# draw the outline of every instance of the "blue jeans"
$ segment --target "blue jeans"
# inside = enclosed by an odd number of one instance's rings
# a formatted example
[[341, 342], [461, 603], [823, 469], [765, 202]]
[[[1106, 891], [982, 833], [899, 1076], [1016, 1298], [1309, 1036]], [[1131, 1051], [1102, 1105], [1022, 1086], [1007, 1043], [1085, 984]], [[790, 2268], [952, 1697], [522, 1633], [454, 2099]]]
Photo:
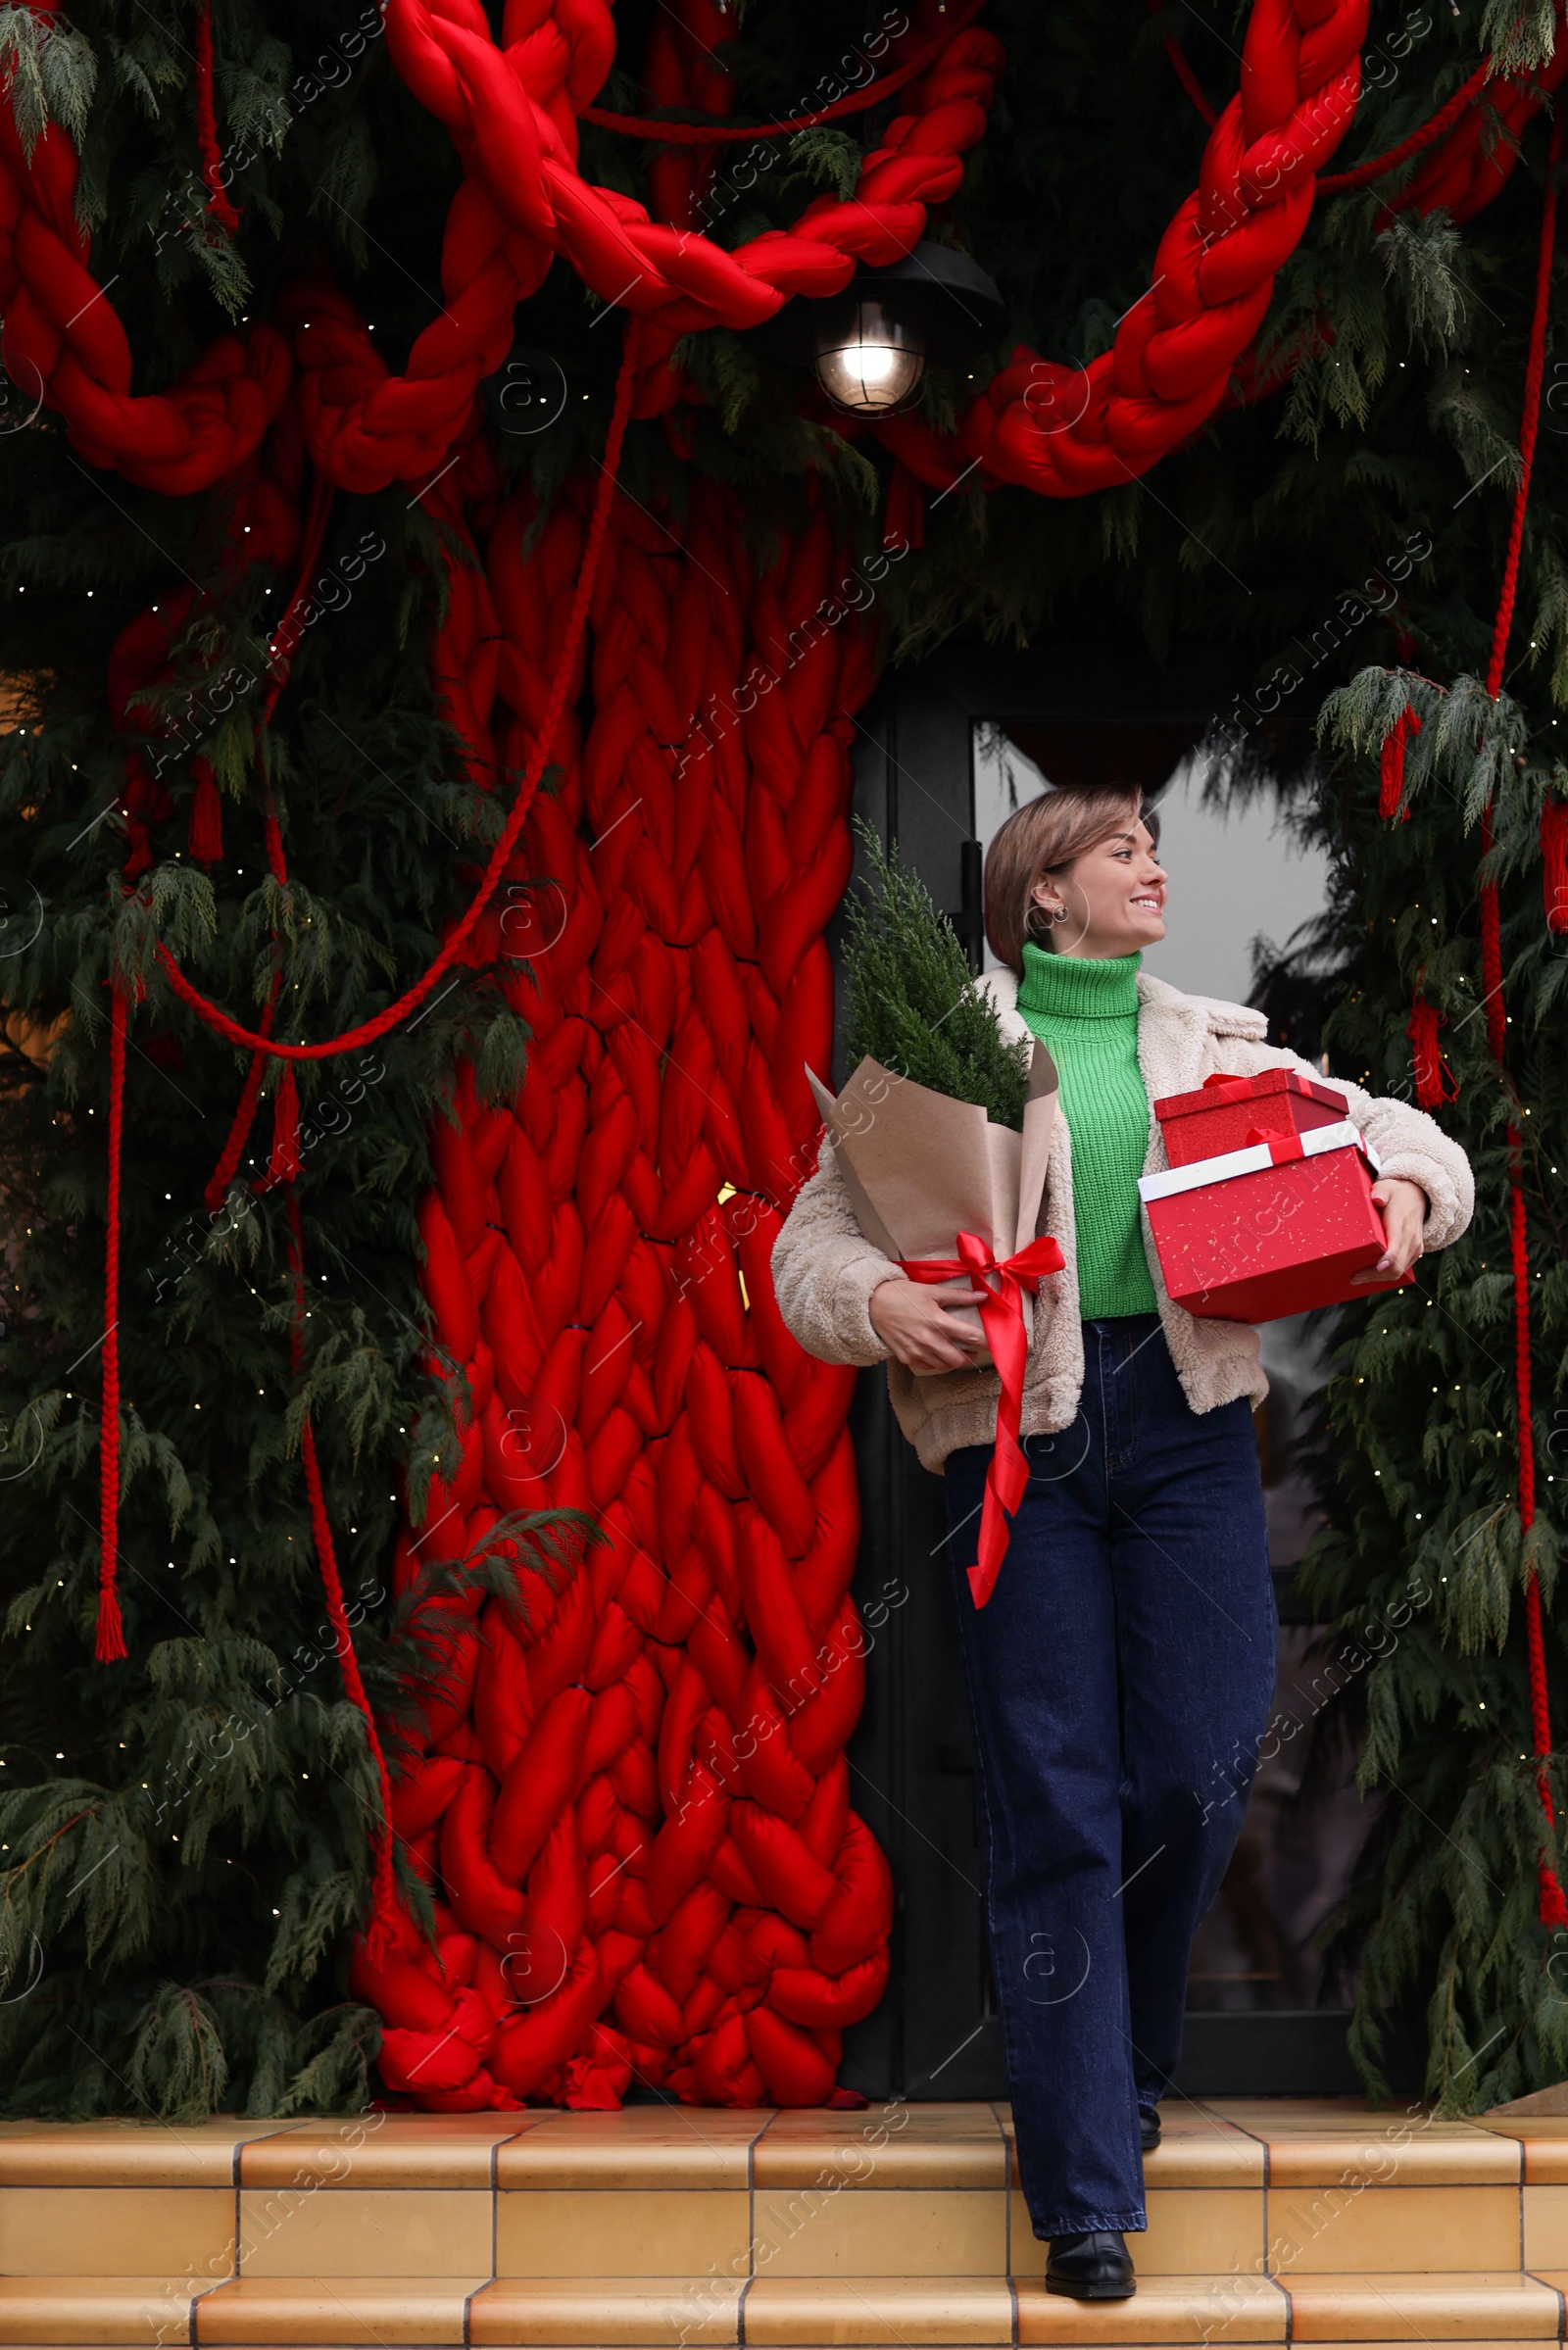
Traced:
[[1023, 2189], [1036, 2237], [1146, 2227], [1138, 2115], [1165, 2092], [1178, 2057], [1192, 1935], [1218, 1889], [1240, 1829], [1276, 1682], [1277, 1626], [1255, 1441], [1245, 1397], [1200, 1415], [1188, 1405], [1154, 1313], [1084, 1322], [1085, 1378], [1078, 1415], [1066, 1430], [1026, 1440], [1030, 1479], [991, 1600], [977, 1610], [962, 1570], [973, 1554], [990, 1446], [961, 1447], [945, 1462], [952, 1554], [983, 1804], [988, 1921]]

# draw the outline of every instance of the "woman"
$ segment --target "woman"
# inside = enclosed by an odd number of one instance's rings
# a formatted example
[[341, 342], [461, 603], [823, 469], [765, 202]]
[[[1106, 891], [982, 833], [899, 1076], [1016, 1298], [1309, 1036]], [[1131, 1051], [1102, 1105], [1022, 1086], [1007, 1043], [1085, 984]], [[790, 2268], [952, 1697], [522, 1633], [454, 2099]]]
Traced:
[[[1031, 1475], [993, 1596], [977, 1610], [965, 1581], [994, 1436], [999, 1383], [956, 1310], [975, 1301], [967, 1281], [923, 1288], [863, 1238], [828, 1144], [779, 1235], [771, 1261], [781, 1313], [800, 1343], [819, 1358], [858, 1364], [886, 1358], [894, 1408], [925, 1466], [946, 1472], [952, 1555], [984, 1809], [988, 1916], [1023, 2188], [1036, 2236], [1051, 2243], [1047, 2286], [1077, 2298], [1126, 2298], [1136, 2286], [1122, 2232], [1146, 2228], [1141, 2154], [1159, 2139], [1157, 2105], [1177, 2062], [1191, 1943], [1235, 1845], [1275, 1686], [1277, 1629], [1251, 1406], [1268, 1392], [1253, 1327], [1194, 1317], [1168, 1299], [1135, 1185], [1167, 1163], [1152, 1101], [1198, 1089], [1211, 1074], [1316, 1068], [1267, 1044], [1263, 1013], [1181, 992], [1141, 969], [1142, 950], [1163, 938], [1167, 878], [1137, 790], [1052, 791], [1015, 812], [995, 836], [985, 866], [986, 933], [1004, 969], [982, 978], [1007, 1036], [1043, 1038], [1059, 1068], [1061, 1112], [1039, 1227], [1058, 1240], [1066, 1266], [1039, 1288], [1020, 1421]], [[1425, 1113], [1333, 1079], [1378, 1154], [1386, 1249], [1365, 1279], [1388, 1281], [1466, 1229], [1474, 1193], [1466, 1157]]]

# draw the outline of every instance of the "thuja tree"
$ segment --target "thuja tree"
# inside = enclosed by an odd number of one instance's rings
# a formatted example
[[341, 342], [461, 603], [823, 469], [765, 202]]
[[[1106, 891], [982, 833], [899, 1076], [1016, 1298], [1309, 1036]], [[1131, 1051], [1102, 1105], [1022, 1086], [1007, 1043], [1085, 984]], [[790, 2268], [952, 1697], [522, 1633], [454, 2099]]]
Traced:
[[[1342, 1702], [1365, 1708], [1365, 1773], [1387, 1800], [1350, 1934], [1365, 1947], [1359, 2047], [1375, 2067], [1381, 2017], [1412, 1995], [1431, 2006], [1432, 2087], [1460, 2104], [1568, 2072], [1535, 1915], [1536, 1810], [1520, 1624], [1500, 1087], [1486, 1053], [1477, 929], [1477, 760], [1496, 789], [1513, 1084], [1530, 1112], [1527, 1177], [1542, 1508], [1538, 1559], [1556, 1724], [1568, 1717], [1550, 1532], [1562, 1393], [1558, 944], [1546, 937], [1534, 837], [1560, 701], [1568, 697], [1561, 444], [1547, 434], [1527, 539], [1508, 699], [1493, 712], [1459, 687], [1482, 674], [1510, 509], [1545, 126], [1538, 123], [1508, 189], [1463, 232], [1384, 206], [1401, 182], [1326, 202], [1277, 289], [1254, 367], [1230, 407], [1147, 482], [1053, 505], [975, 481], [933, 503], [883, 599], [893, 653], [970, 628], [1165, 656], [1177, 640], [1230, 647], [1237, 696], [1226, 713], [1238, 789], [1280, 782], [1336, 859], [1334, 904], [1308, 957], [1286, 955], [1280, 985], [1331, 1003], [1333, 1063], [1391, 1092], [1407, 1088], [1413, 991], [1448, 1014], [1440, 1034], [1460, 1090], [1442, 1113], [1476, 1164], [1480, 1204], [1473, 1233], [1417, 1289], [1347, 1316], [1332, 1400], [1340, 1484], [1313, 1575], [1348, 1629], [1398, 1606], [1413, 1575], [1430, 1594]], [[373, 1780], [322, 1622], [291, 1415], [286, 1231], [278, 1199], [251, 1192], [215, 1226], [194, 1206], [218, 1162], [243, 1066], [156, 992], [128, 1065], [122, 1338], [127, 1450], [120, 1564], [136, 1663], [92, 1665], [107, 975], [132, 845], [105, 666], [126, 617], [193, 583], [226, 658], [262, 637], [292, 581], [224, 572], [218, 496], [174, 502], [96, 474], [18, 385], [0, 431], [0, 590], [18, 697], [0, 747], [8, 1311], [0, 2046], [17, 2109], [191, 2111], [339, 2103], [364, 2092], [375, 2023], [342, 1989], [341, 1942], [365, 1907]], [[393, 367], [436, 308], [439, 228], [457, 167], [443, 136], [401, 89], [378, 18], [229, 0], [217, 21], [220, 128], [236, 160], [234, 238], [211, 226], [195, 174], [187, 18], [139, 0], [89, 0], [54, 28], [0, 9], [26, 105], [66, 123], [81, 152], [95, 267], [133, 343], [139, 385], [150, 389], [322, 251]], [[247, 1006], [268, 984], [275, 932], [285, 984], [318, 1034], [383, 1004], [428, 961], [494, 816], [463, 783], [427, 681], [441, 590], [432, 525], [397, 495], [337, 498], [320, 568], [349, 577], [342, 608], [308, 630], [266, 738], [238, 717], [218, 728], [225, 862], [208, 883], [161, 846], [148, 888], [161, 934], [198, 964], [212, 994]], [[418, 1488], [443, 1436], [423, 1370], [413, 1204], [427, 1175], [424, 1136], [466, 1057], [483, 1090], [514, 1087], [527, 1046], [484, 973], [358, 1064], [302, 1085], [311, 1297], [306, 1390], [322, 1447], [366, 1677], [394, 1736], [420, 1663], [385, 1595], [397, 1494]], [[1020, 333], [1042, 350], [1086, 360], [1148, 280], [1164, 223], [1192, 183], [1203, 136], [1156, 37], [1177, 30], [1210, 94], [1235, 85], [1234, 12], [1174, 9], [1152, 25], [1140, 0], [993, 13], [1010, 61], [990, 135], [939, 233], [966, 243], [999, 275]], [[624, 476], [635, 494], [701, 466], [741, 487], [764, 543], [808, 467], [873, 529], [887, 459], [870, 438], [802, 410], [798, 386], [736, 336], [697, 337], [683, 355], [710, 399], [679, 458], [657, 426], [629, 436]], [[1427, 119], [1494, 43], [1543, 55], [1551, 11], [1494, 6], [1479, 23], [1418, 10], [1379, 51], [1346, 161], [1378, 152]], [[608, 336], [555, 277], [519, 322], [523, 339], [561, 357], [572, 394], [558, 430], [491, 437], [503, 478], [550, 496], [603, 429]], [[842, 10], [754, 7], [735, 48], [740, 110], [761, 120], [811, 103], [845, 49]], [[811, 135], [719, 195], [710, 232], [726, 243], [785, 223], [810, 185], [844, 184], [881, 119]], [[1309, 748], [1325, 690], [1398, 665], [1427, 720], [1410, 760], [1409, 821], [1378, 817], [1375, 747], [1396, 690], [1361, 678], [1319, 754]], [[654, 8], [620, 10], [611, 105], [633, 105]], [[643, 195], [645, 156], [595, 130], [584, 153], [594, 175]], [[265, 879], [263, 759], [293, 878]], [[934, 369], [921, 398], [935, 422], [966, 387]], [[205, 642], [183, 645], [172, 699], [205, 675]]]
[[[342, 1990], [341, 1945], [366, 1905], [377, 1783], [325, 1619], [297, 1446], [303, 1405], [316, 1423], [356, 1644], [393, 1753], [425, 1664], [389, 1599], [391, 1539], [405, 1493], [416, 1500], [444, 1439], [439, 1395], [429, 1389], [414, 1206], [429, 1176], [424, 1139], [466, 1059], [486, 1094], [516, 1087], [524, 1039], [487, 977], [463, 972], [450, 992], [377, 1050], [301, 1071], [307, 1378], [291, 1378], [286, 1212], [266, 1182], [272, 1108], [265, 1098], [225, 1206], [203, 1205], [239, 1099], [245, 1061], [175, 1008], [149, 969], [155, 926], [219, 999], [255, 1018], [276, 968], [293, 1032], [334, 1034], [364, 1019], [432, 959], [442, 923], [465, 903], [498, 815], [467, 784], [428, 678], [445, 574], [433, 523], [407, 494], [336, 499], [311, 581], [318, 602], [270, 725], [258, 732], [269, 638], [295, 585], [293, 565], [224, 562], [225, 495], [163, 499], [81, 463], [56, 420], [12, 384], [0, 427], [0, 558], [9, 710], [0, 749], [2, 1194], [7, 1239], [0, 1748], [0, 2066], [13, 2111], [288, 2111], [363, 2099], [379, 2026]], [[87, 9], [54, 38], [19, 10], [0, 13], [22, 92], [79, 136], [98, 276], [115, 285], [142, 382], [154, 389], [319, 248], [359, 290], [395, 365], [423, 321], [453, 160], [387, 67], [375, 12], [239, 8], [221, 12], [220, 89], [248, 232], [234, 245], [207, 220], [194, 171], [188, 25], [141, 7]], [[121, 886], [138, 840], [122, 811], [125, 747], [105, 694], [110, 652], [127, 619], [189, 587], [201, 617], [177, 638], [163, 716], [219, 773], [224, 857], [205, 875], [179, 848], [193, 793], [188, 756], [157, 778], [171, 795], [142, 911]], [[150, 980], [127, 1055], [119, 1327], [124, 1434], [118, 1567], [133, 1661], [93, 1663], [110, 955], [117, 924], [121, 956]], [[290, 882], [270, 878], [262, 818], [264, 784], [276, 808]], [[527, 1560], [554, 1573], [546, 1528]]]

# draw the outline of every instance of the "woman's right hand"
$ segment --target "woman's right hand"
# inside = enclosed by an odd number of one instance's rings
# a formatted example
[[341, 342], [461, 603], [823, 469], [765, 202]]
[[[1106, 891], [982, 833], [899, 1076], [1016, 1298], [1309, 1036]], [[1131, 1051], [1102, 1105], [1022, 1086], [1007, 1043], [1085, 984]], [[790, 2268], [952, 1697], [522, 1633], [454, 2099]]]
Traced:
[[894, 1356], [915, 1374], [928, 1374], [974, 1366], [985, 1342], [954, 1322], [952, 1308], [979, 1306], [983, 1295], [965, 1277], [930, 1286], [895, 1278], [881, 1282], [871, 1291], [866, 1309], [873, 1328]]

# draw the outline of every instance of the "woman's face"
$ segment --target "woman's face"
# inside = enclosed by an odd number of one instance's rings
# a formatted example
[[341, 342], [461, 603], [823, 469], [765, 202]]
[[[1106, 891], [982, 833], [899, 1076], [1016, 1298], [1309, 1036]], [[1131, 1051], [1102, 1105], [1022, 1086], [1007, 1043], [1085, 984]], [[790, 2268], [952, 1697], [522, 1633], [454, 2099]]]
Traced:
[[1148, 826], [1140, 819], [1132, 829], [1112, 836], [1061, 867], [1038, 877], [1031, 898], [1054, 918], [1052, 942], [1057, 952], [1095, 958], [1128, 955], [1165, 937], [1164, 907], [1168, 877], [1156, 858]]

